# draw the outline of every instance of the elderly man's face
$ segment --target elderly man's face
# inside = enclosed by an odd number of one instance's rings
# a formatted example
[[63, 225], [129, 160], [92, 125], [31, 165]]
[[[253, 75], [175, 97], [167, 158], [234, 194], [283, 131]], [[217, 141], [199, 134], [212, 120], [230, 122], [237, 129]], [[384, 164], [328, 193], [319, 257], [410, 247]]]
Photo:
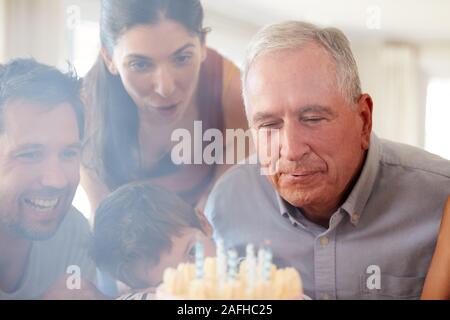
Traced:
[[[349, 104], [338, 89], [336, 82], [335, 63], [325, 50], [312, 42], [302, 49], [288, 49], [265, 54], [257, 58], [248, 75], [246, 96], [249, 121], [252, 128], [257, 130], [266, 129], [277, 129], [278, 134], [272, 134], [268, 141], [258, 141], [258, 152], [260, 159], [267, 158], [270, 144], [276, 155], [272, 154], [272, 159], [277, 157], [277, 169], [275, 174], [267, 176], [282, 197], [296, 207], [301, 207], [311, 217], [318, 219], [326, 219], [330, 217], [330, 210], [335, 210], [343, 199], [362, 165], [369, 143], [371, 128], [372, 101], [368, 95], [362, 95], [358, 102]], [[273, 149], [275, 136], [279, 141], [277, 148]]]
[[14, 232], [19, 236], [32, 240], [40, 240], [48, 238], [53, 235], [70, 207], [79, 180], [80, 146], [79, 132], [75, 113], [69, 104], [62, 104], [50, 109], [27, 101], [17, 100], [6, 104], [3, 116], [3, 131], [0, 136], [0, 228]]

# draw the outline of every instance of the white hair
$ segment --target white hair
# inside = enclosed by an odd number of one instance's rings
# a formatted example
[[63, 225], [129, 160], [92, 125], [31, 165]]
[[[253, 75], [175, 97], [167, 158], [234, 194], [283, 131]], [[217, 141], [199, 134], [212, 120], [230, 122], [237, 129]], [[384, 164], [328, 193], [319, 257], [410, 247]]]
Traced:
[[356, 102], [359, 98], [361, 94], [361, 86], [356, 63], [351, 50], [349, 41], [341, 30], [334, 28], [321, 28], [309, 23], [297, 21], [287, 21], [285, 22], [269, 25], [261, 29], [253, 38], [248, 46], [242, 76], [242, 83], [244, 102], [246, 99], [246, 85], [247, 76], [252, 65], [259, 56], [270, 52], [287, 49], [300, 49], [304, 47], [308, 44], [315, 43], [324, 48], [334, 60], [336, 69], [336, 82], [338, 88], [346, 100], [350, 103]]

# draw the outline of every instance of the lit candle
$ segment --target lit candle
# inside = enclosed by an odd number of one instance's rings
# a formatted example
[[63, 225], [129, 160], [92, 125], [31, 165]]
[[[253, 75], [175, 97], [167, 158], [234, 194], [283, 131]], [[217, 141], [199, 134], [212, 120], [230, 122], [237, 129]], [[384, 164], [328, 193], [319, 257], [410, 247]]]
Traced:
[[270, 282], [271, 278], [272, 262], [273, 255], [271, 250], [269, 249], [271, 248], [267, 248], [265, 251], [264, 261], [263, 266], [263, 278], [265, 282]]
[[204, 247], [200, 240], [197, 240], [195, 246], [195, 254], [196, 274], [196, 278], [201, 280], [204, 276]]
[[238, 256], [236, 250], [232, 249], [231, 248], [228, 252], [228, 280], [231, 281], [236, 279], [237, 274], [238, 260]]
[[246, 248], [246, 252], [247, 270], [247, 281], [248, 283], [247, 288], [249, 292], [253, 289], [255, 282], [256, 261], [254, 247], [252, 244], [248, 244]]
[[227, 264], [225, 252], [224, 247], [224, 242], [222, 239], [218, 239], [217, 242], [216, 252], [217, 260], [217, 279], [221, 285], [224, 281], [225, 281], [227, 269]]
[[262, 280], [263, 276], [264, 262], [265, 253], [265, 249], [262, 247], [260, 247], [258, 251], [257, 264], [257, 272], [258, 280]]

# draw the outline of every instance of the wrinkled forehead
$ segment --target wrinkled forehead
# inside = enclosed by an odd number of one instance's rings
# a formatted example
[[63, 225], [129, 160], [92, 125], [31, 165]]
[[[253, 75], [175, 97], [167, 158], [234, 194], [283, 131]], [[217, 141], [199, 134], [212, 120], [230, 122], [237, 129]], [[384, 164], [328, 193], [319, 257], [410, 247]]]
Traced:
[[315, 43], [311, 42], [302, 47], [296, 48], [267, 50], [258, 55], [249, 67], [246, 84], [251, 88], [255, 87], [255, 84], [261, 83], [272, 82], [307, 81], [318, 79], [329, 84], [334, 84], [336, 77], [336, 63], [332, 56], [321, 46]]
[[270, 105], [280, 105], [284, 102], [317, 104], [321, 101], [338, 93], [336, 77], [336, 65], [332, 57], [321, 47], [315, 44], [310, 44], [303, 48], [295, 49], [285, 49], [264, 53], [257, 57], [250, 67], [246, 79], [246, 88], [244, 93], [246, 102], [247, 111], [253, 111], [254, 108], [262, 108], [266, 103]]

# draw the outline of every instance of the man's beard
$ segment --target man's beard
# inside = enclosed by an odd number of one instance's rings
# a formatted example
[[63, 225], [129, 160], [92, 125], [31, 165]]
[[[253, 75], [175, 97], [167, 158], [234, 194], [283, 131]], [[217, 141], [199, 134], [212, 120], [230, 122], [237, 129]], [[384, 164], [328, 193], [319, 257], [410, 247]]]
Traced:
[[14, 233], [19, 236], [32, 241], [40, 241], [47, 240], [54, 236], [58, 229], [61, 223], [65, 216], [65, 213], [63, 213], [58, 216], [57, 222], [52, 221], [53, 226], [42, 230], [36, 230], [39, 228], [25, 226], [23, 223], [18, 223], [13, 226]]
[[70, 202], [68, 202], [70, 197], [68, 190], [61, 190], [60, 195], [62, 203], [58, 205], [60, 211], [56, 217], [51, 220], [32, 223], [27, 218], [27, 214], [30, 214], [21, 202], [23, 200], [17, 200], [20, 202], [15, 206], [10, 204], [3, 207], [3, 210], [9, 209], [17, 212], [14, 214], [9, 214], [5, 212], [3, 214], [0, 210], [0, 223], [4, 229], [11, 233], [12, 235], [32, 241], [41, 241], [50, 239], [56, 233], [69, 210], [70, 210]]

